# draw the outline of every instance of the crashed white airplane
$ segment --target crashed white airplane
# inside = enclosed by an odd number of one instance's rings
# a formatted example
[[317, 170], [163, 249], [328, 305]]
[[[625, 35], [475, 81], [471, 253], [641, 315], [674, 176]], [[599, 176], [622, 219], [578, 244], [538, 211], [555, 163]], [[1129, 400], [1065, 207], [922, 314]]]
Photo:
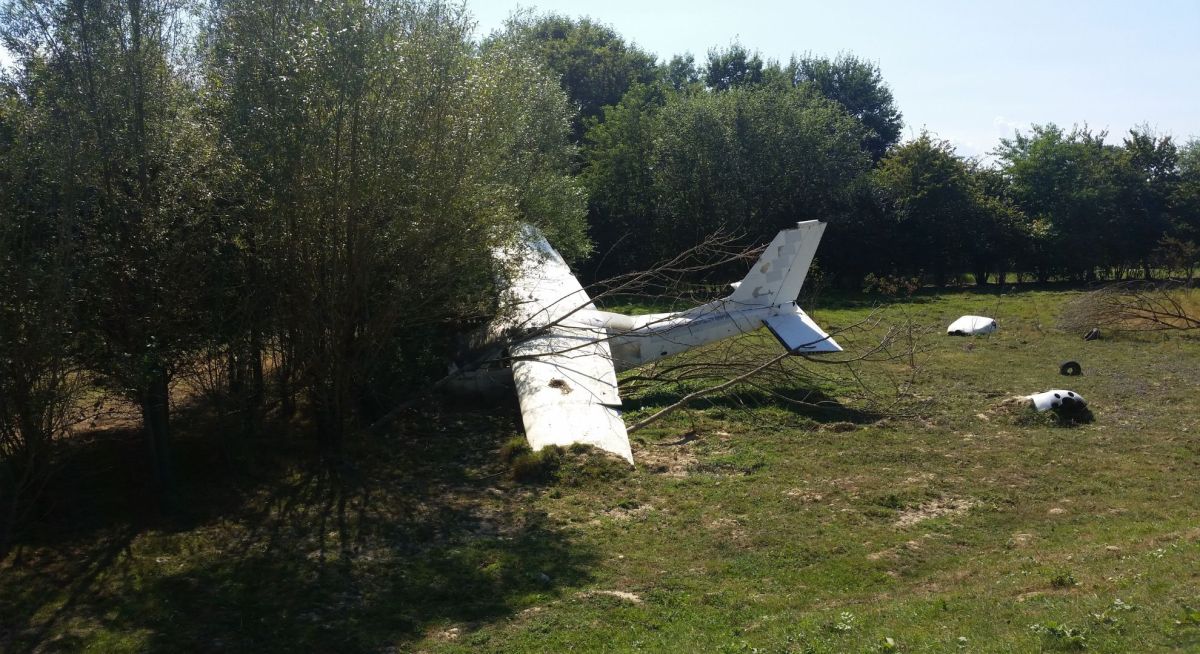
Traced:
[[837, 352], [843, 349], [795, 304], [826, 225], [821, 221], [807, 221], [779, 233], [730, 296], [682, 312], [631, 316], [598, 310], [557, 252], [531, 227], [527, 233], [528, 246], [504, 257], [518, 257], [516, 273], [504, 300], [513, 314], [499, 329], [509, 334], [506, 358], [495, 352], [494, 362], [511, 361], [511, 368], [486, 366], [459, 374], [455, 387], [481, 389], [510, 379], [519, 399], [526, 436], [534, 451], [550, 445], [588, 444], [633, 461], [628, 435], [621, 417], [616, 373], [707, 344], [758, 329], [765, 325], [790, 353], [805, 354]]

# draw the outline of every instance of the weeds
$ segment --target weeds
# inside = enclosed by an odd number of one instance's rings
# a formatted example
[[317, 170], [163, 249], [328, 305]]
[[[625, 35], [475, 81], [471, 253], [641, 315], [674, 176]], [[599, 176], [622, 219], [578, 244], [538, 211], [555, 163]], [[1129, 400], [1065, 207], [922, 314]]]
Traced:
[[844, 633], [852, 631], [856, 622], [856, 618], [853, 613], [844, 611], [840, 613], [837, 619], [830, 625], [830, 629], [835, 632]]
[[625, 462], [588, 445], [576, 443], [566, 448], [551, 445], [534, 453], [523, 437], [515, 437], [504, 444], [500, 451], [500, 458], [508, 464], [510, 478], [518, 483], [541, 484], [556, 484], [573, 487], [579, 487], [597, 483], [609, 483], [627, 476], [631, 467]]
[[1030, 628], [1033, 633], [1040, 635], [1046, 649], [1065, 651], [1077, 651], [1087, 649], [1087, 635], [1082, 629], [1071, 627], [1066, 625], [1048, 621], [1044, 623], [1034, 623]]
[[1055, 588], [1063, 589], [1076, 587], [1080, 584], [1070, 570], [1062, 570], [1053, 574], [1050, 580], [1051, 586]]

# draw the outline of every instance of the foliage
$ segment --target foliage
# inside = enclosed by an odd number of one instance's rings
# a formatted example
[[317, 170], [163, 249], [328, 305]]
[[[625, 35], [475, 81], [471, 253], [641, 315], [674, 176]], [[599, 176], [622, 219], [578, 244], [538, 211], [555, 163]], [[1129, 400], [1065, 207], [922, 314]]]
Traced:
[[214, 106], [245, 166], [264, 175], [247, 189], [246, 238], [249, 267], [263, 271], [260, 298], [271, 306], [271, 323], [255, 327], [273, 334], [282, 353], [282, 385], [306, 394], [322, 439], [335, 447], [348, 426], [370, 420], [436, 372], [450, 347], [454, 326], [483, 319], [494, 311], [492, 251], [514, 238], [523, 222], [540, 226], [568, 257], [587, 252], [582, 230], [583, 195], [567, 173], [571, 152], [565, 145], [569, 114], [562, 92], [514, 43], [498, 40], [477, 54], [469, 42], [470, 25], [462, 11], [437, 3], [348, 3], [308, 6], [278, 29], [269, 29], [286, 4], [229, 1], [218, 5], [212, 17], [211, 76], [219, 93]]
[[873, 273], [869, 273], [864, 277], [862, 291], [867, 294], [877, 294], [887, 297], [910, 296], [920, 288], [920, 277], [905, 277], [885, 275], [877, 276]]
[[509, 19], [502, 34], [492, 36], [491, 41], [515, 40], [558, 78], [578, 112], [573, 124], [573, 132], [576, 143], [582, 138], [588, 120], [600, 116], [604, 107], [616, 104], [632, 86], [653, 82], [657, 76], [654, 56], [625, 41], [613, 28], [587, 18], [573, 19], [564, 15], [550, 14], [535, 17], [527, 13], [516, 15]]
[[0, 17], [0, 31], [18, 66], [4, 88], [0, 164], [6, 202], [0, 227], [0, 284], [5, 294], [0, 360], [23, 391], [4, 393], [5, 484], [22, 443], [47, 442], [60, 432], [76, 380], [91, 379], [139, 405], [158, 489], [168, 491], [173, 477], [169, 434], [173, 383], [201, 368], [243, 436], [256, 436], [272, 405], [286, 423], [300, 411], [326, 454], [337, 454], [344, 438], [441, 371], [456, 332], [495, 315], [495, 284], [506, 272], [494, 263], [494, 249], [511, 243], [526, 222], [540, 227], [569, 258], [588, 253], [582, 188], [570, 174], [574, 153], [568, 142], [572, 112], [558, 83], [514, 41], [498, 40], [483, 50], [470, 41], [471, 23], [460, 7], [421, 1], [310, 3], [227, 1], [198, 4], [179, 0], [11, 0]]
[[701, 72], [696, 68], [694, 55], [688, 53], [684, 55], [674, 55], [663, 67], [663, 79], [676, 91], [682, 91], [693, 88], [701, 82]]
[[1045, 623], [1036, 623], [1031, 626], [1031, 631], [1041, 636], [1047, 649], [1068, 651], [1077, 650], [1083, 650], [1087, 648], [1087, 633], [1081, 629], [1050, 621]]
[[621, 250], [618, 270], [644, 268], [719, 231], [737, 233], [749, 243], [758, 243], [802, 217], [829, 215], [844, 201], [844, 189], [870, 165], [859, 146], [859, 125], [838, 106], [807, 88], [735, 87], [720, 93], [679, 93], [642, 88], [633, 90], [621, 103], [605, 112], [605, 121], [589, 131], [588, 169], [584, 177], [590, 190], [599, 253]]
[[876, 161], [882, 158], [888, 149], [900, 141], [902, 116], [894, 101], [893, 95], [884, 81], [878, 65], [850, 54], [840, 54], [833, 59], [809, 55], [799, 58], [793, 57], [786, 69], [793, 84], [810, 84], [826, 97], [839, 103], [869, 130], [864, 138], [863, 146]]
[[893, 261], [897, 269], [911, 273], [921, 270], [925, 261], [932, 263], [935, 283], [943, 285], [950, 271], [963, 269], [966, 265], [963, 245], [970, 242], [979, 213], [969, 171], [963, 162], [954, 155], [953, 148], [947, 141], [939, 141], [925, 133], [918, 138], [893, 151], [874, 172], [875, 182], [882, 191], [890, 204], [890, 213], [897, 222], [896, 235], [901, 240], [892, 242]]
[[713, 49], [709, 51], [704, 80], [708, 88], [715, 91], [724, 91], [757, 85], [763, 81], [763, 62], [757, 53], [752, 53], [739, 44], [736, 43], [725, 49]]
[[19, 58], [21, 68], [16, 82], [23, 100], [45, 120], [29, 126], [36, 131], [38, 166], [45, 166], [47, 192], [34, 198], [47, 219], [61, 223], [74, 242], [71, 274], [79, 328], [73, 348], [88, 367], [141, 407], [156, 479], [161, 487], [170, 487], [168, 387], [175, 367], [203, 338], [205, 282], [209, 255], [217, 250], [223, 236], [220, 226], [230, 181], [236, 170], [215, 138], [215, 129], [201, 114], [185, 73], [188, 5], [175, 0], [65, 2], [61, 1], [8, 3], [3, 18], [4, 41]]
[[1080, 584], [1070, 570], [1065, 569], [1056, 572], [1051, 576], [1050, 581], [1052, 587], [1061, 589], [1072, 588]]
[[70, 265], [74, 252], [69, 223], [56, 221], [45, 205], [61, 202], [51, 181], [55, 171], [39, 155], [39, 136], [43, 135], [45, 116], [31, 107], [11, 86], [0, 91], [0, 180], [0, 552], [4, 552], [51, 477], [55, 442], [64, 436], [73, 419], [76, 402], [85, 384], [76, 359], [65, 354], [73, 348], [75, 286]]
[[1030, 217], [1046, 225], [1034, 241], [1028, 266], [1036, 270], [1041, 280], [1054, 275], [1067, 275], [1083, 278], [1092, 278], [1097, 259], [1121, 266], [1136, 262], [1148, 252], [1153, 243], [1139, 237], [1138, 229], [1143, 225], [1135, 215], [1121, 210], [1122, 193], [1134, 173], [1129, 160], [1116, 146], [1106, 145], [1104, 133], [1093, 133], [1085, 127], [1066, 132], [1052, 124], [1034, 126], [1030, 135], [1019, 133], [1011, 139], [1003, 139], [997, 152], [1011, 180], [1014, 200]]

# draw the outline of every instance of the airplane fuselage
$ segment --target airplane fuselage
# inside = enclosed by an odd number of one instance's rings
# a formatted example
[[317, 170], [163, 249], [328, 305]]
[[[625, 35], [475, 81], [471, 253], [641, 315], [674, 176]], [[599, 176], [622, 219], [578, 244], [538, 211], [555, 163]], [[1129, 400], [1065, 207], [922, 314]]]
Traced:
[[[608, 342], [613, 366], [619, 372], [634, 368], [699, 347], [757, 330], [765, 325], [782, 341], [780, 334], [772, 326], [772, 322], [782, 319], [803, 320], [811, 325], [811, 319], [793, 302], [772, 306], [749, 306], [726, 297], [685, 311], [670, 313], [643, 314], [635, 316], [584, 308], [561, 321], [561, 350], [570, 356], [572, 348], [597, 341]], [[475, 370], [462, 372], [450, 387], [455, 390], [476, 393], [490, 393], [512, 388], [511, 368], [504, 365], [503, 353], [498, 353], [494, 359]], [[841, 348], [821, 331], [804, 342], [785, 344], [794, 354], [836, 352]]]
[[[764, 325], [766, 319], [794, 310], [794, 303], [778, 306], [747, 307], [725, 298], [682, 312], [629, 316], [593, 310], [580, 312], [569, 319], [569, 324], [576, 321], [581, 329], [591, 332], [595, 337], [608, 338], [614, 366], [618, 372], [633, 368], [695, 348], [756, 330]], [[597, 329], [602, 329], [608, 334], [601, 334]]]

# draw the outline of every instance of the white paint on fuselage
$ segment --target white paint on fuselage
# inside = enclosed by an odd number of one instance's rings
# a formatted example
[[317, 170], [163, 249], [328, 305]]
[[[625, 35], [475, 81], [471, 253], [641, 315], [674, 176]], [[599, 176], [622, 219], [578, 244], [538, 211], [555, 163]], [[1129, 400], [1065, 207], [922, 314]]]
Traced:
[[[618, 372], [627, 370], [695, 348], [753, 331], [763, 326], [765, 319], [785, 313], [798, 312], [795, 303], [773, 306], [750, 306], [726, 298], [681, 312], [628, 316], [599, 311], [583, 310], [572, 316], [563, 325], [589, 333], [595, 338], [609, 340], [614, 366]], [[821, 351], [836, 351], [841, 349], [829, 338], [830, 347]]]

